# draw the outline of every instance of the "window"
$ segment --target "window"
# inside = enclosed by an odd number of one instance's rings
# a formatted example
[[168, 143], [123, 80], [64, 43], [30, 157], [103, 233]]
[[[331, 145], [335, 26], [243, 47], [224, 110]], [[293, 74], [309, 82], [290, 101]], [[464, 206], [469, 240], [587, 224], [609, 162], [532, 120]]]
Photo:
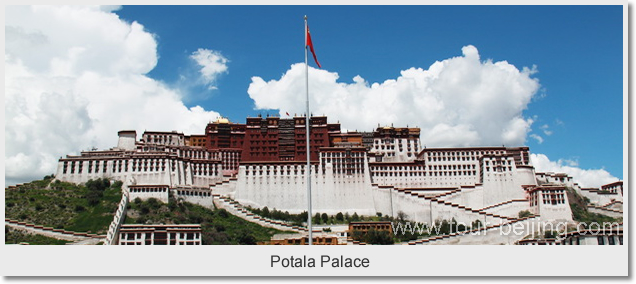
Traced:
[[608, 244], [611, 245], [615, 245], [615, 241], [614, 236], [608, 236]]
[[604, 245], [604, 238], [603, 236], [599, 236], [597, 237], [598, 245]]

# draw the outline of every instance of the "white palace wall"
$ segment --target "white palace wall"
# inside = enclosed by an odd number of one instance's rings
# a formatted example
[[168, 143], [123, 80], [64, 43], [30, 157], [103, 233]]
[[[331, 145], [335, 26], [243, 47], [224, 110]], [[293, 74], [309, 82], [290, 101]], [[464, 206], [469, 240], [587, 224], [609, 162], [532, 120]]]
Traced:
[[[143, 160], [139, 158], [122, 159], [120, 158], [112, 159], [96, 158], [94, 159], [75, 159], [71, 161], [59, 161], [57, 170], [56, 178], [62, 181], [70, 182], [80, 184], [92, 179], [104, 178], [126, 182], [132, 185], [138, 184], [157, 185], [169, 185], [172, 187], [179, 185], [189, 185], [207, 187], [211, 183], [221, 180], [221, 172], [219, 164], [203, 164], [175, 159], [150, 159], [155, 166], [147, 167], [134, 167], [132, 162]], [[66, 172], [64, 169], [66, 162]]]
[[460, 186], [461, 191], [441, 197], [439, 199], [457, 204], [459, 204], [475, 209], [484, 208], [483, 185], [477, 185], [475, 186]]
[[155, 198], [164, 203], [168, 203], [169, 199], [169, 189], [167, 185], [160, 185], [154, 186], [150, 185], [136, 186], [132, 185], [128, 187], [131, 201], [137, 199], [135, 198], [139, 198], [142, 200], [147, 200], [151, 198]]
[[483, 210], [485, 212], [497, 215], [505, 216], [515, 218], [519, 218], [519, 212], [526, 210], [530, 211], [531, 209], [528, 200], [519, 200], [510, 202], [497, 206]]
[[389, 188], [391, 195], [389, 208], [389, 212], [393, 211], [393, 215], [395, 218], [400, 211], [407, 215], [407, 219], [420, 223], [431, 224], [434, 218], [432, 218], [431, 209], [432, 209], [430, 200], [413, 196], [409, 194], [408, 195]]
[[[307, 191], [305, 169], [306, 165], [285, 164], [287, 165], [267, 166], [263, 165], [255, 166], [240, 166], [239, 171], [236, 191], [234, 195], [235, 200], [246, 205], [261, 208], [266, 206], [271, 209], [300, 213], [307, 210]], [[312, 212], [335, 214], [339, 212], [352, 214], [375, 215], [373, 196], [370, 191], [370, 183], [366, 174], [359, 173], [351, 175], [333, 173], [331, 164], [327, 164], [325, 174], [317, 172], [315, 164], [311, 166], [312, 200]], [[366, 173], [368, 169], [365, 163]]]
[[173, 195], [178, 199], [182, 199], [184, 201], [203, 206], [209, 208], [213, 209], [214, 207], [213, 202], [212, 193], [209, 189], [199, 188], [177, 188], [172, 190]]

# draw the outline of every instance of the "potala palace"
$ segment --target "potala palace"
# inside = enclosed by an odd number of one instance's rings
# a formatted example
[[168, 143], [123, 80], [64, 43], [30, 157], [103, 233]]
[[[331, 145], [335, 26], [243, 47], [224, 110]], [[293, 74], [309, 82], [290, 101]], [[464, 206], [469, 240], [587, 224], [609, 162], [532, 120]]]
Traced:
[[[305, 116], [286, 117], [248, 117], [245, 124], [233, 123], [222, 117], [208, 124], [203, 135], [185, 135], [177, 131], [167, 132], [145, 131], [139, 138], [134, 130], [120, 130], [117, 146], [108, 150], [81, 152], [80, 156], [68, 156], [59, 160], [56, 179], [80, 184], [91, 179], [105, 178], [124, 181], [125, 200], [156, 198], [167, 203], [169, 195], [208, 207], [227, 207], [234, 214], [246, 214], [242, 207], [271, 208], [298, 214], [307, 210], [306, 174], [311, 176], [313, 212], [332, 214], [339, 212], [364, 215], [386, 214], [392, 217], [403, 211], [412, 221], [431, 224], [438, 220], [454, 220], [468, 224], [478, 220], [490, 231], [502, 230], [502, 224], [522, 224], [527, 228], [549, 222], [573, 222], [566, 189], [571, 188], [590, 201], [589, 211], [622, 218], [623, 187], [620, 181], [597, 188], [582, 188], [566, 174], [537, 172], [529, 159], [529, 147], [422, 148], [419, 128], [379, 127], [372, 132], [344, 132], [338, 123], [329, 123], [326, 116], [310, 116], [310, 168], [306, 164], [306, 145]], [[524, 236], [506, 236], [493, 232], [489, 237], [477, 236], [414, 241], [410, 244], [437, 243], [441, 244], [516, 243]], [[108, 236], [112, 241], [119, 228], [116, 216]], [[530, 211], [530, 216], [520, 218], [519, 211]]]

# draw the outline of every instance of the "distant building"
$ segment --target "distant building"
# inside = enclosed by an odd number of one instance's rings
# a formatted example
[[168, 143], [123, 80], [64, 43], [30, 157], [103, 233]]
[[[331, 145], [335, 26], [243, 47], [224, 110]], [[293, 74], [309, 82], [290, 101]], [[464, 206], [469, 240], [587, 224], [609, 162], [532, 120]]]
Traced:
[[128, 225], [124, 224], [120, 227], [118, 243], [120, 245], [202, 245], [201, 236], [202, 233], [200, 225], [196, 224], [188, 225]]
[[[269, 242], [263, 242], [257, 243], [260, 245], [307, 245], [309, 240], [307, 235], [295, 234], [278, 234], [273, 236]], [[344, 242], [339, 241], [338, 237], [334, 235], [320, 234], [313, 234], [312, 237], [312, 245], [346, 245], [346, 241]]]
[[360, 222], [349, 222], [349, 232], [350, 236], [354, 232], [360, 232], [364, 234], [368, 233], [370, 230], [388, 232], [391, 236], [393, 233], [393, 227], [391, 221], [364, 221]]
[[562, 240], [559, 244], [566, 245], [623, 245], [623, 232], [622, 223], [618, 225], [610, 228], [589, 227], [588, 229], [569, 232], [560, 236]]

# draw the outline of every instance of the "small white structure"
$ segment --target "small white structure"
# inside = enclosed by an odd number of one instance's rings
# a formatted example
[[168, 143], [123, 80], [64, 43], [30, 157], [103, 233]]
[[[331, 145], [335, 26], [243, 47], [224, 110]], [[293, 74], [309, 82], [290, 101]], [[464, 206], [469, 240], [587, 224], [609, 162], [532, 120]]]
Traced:
[[562, 246], [563, 245], [623, 245], [623, 233], [622, 222], [616, 226], [609, 228], [603, 228], [593, 227], [583, 230], [579, 230], [567, 233], [560, 236]]
[[122, 225], [119, 231], [119, 237], [118, 244], [121, 245], [201, 245], [201, 227], [197, 224], [171, 225], [136, 225]]

